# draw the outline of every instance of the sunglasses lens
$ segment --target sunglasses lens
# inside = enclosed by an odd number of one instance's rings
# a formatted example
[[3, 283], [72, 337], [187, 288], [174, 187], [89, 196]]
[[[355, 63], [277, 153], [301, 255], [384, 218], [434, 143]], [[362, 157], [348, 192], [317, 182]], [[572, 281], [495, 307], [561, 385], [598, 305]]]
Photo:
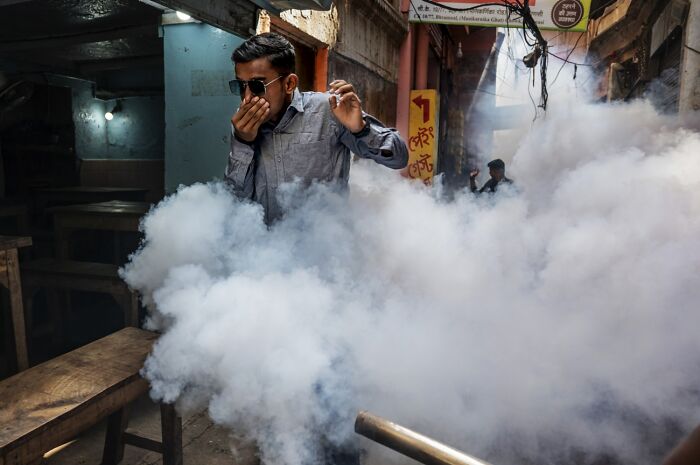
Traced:
[[248, 85], [251, 91], [254, 95], [261, 95], [265, 93], [265, 86], [263, 82], [261, 81], [253, 80], [248, 82]]

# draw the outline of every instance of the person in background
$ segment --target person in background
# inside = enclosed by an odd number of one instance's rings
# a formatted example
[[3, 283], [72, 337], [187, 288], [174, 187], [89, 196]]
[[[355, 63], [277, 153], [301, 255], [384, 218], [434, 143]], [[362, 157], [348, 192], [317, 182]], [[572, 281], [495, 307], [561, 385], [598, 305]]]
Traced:
[[492, 193], [496, 192], [499, 184], [503, 183], [508, 184], [512, 184], [512, 180], [511, 180], [505, 176], [505, 163], [500, 159], [494, 159], [487, 164], [489, 169], [490, 179], [479, 190], [476, 184], [476, 178], [479, 174], [480, 170], [476, 169], [470, 172], [470, 188], [472, 192], [477, 193], [489, 192]]
[[352, 84], [342, 80], [334, 80], [329, 87], [329, 93], [299, 92], [295, 65], [295, 51], [291, 43], [281, 35], [274, 33], [265, 33], [249, 38], [232, 53], [236, 78], [229, 83], [232, 92], [241, 97], [241, 104], [233, 116], [231, 146], [225, 178], [237, 196], [259, 202], [264, 207], [266, 224], [279, 219], [284, 213], [278, 202], [277, 191], [281, 184], [299, 180], [306, 186], [315, 181], [347, 185], [351, 161], [351, 152], [362, 158], [368, 158], [389, 168], [398, 169], [405, 167], [408, 160], [408, 149], [395, 129], [385, 127], [380, 121], [363, 112], [361, 102]]

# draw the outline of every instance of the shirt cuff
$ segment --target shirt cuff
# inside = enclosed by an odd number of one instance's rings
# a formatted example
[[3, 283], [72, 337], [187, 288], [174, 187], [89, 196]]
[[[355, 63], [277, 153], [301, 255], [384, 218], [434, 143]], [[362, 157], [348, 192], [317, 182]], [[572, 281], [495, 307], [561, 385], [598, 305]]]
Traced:
[[363, 117], [364, 124], [364, 128], [357, 132], [352, 133], [354, 137], [360, 138], [369, 135], [370, 131], [370, 122], [368, 121]]
[[252, 147], [253, 146], [255, 141], [253, 141], [249, 142], [244, 140], [237, 136], [237, 135], [234, 130], [234, 132], [233, 135], [236, 140], [237, 141], [241, 143]]

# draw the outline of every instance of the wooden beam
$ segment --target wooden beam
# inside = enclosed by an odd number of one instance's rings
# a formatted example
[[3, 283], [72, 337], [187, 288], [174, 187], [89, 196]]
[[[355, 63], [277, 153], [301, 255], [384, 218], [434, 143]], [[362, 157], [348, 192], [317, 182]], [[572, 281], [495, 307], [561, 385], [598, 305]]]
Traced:
[[25, 3], [33, 0], [0, 0], [0, 7], [12, 5], [21, 3]]
[[123, 443], [134, 446], [143, 449], [151, 451], [162, 454], [163, 452], [163, 447], [162, 443], [158, 441], [133, 434], [134, 433], [125, 432], [123, 435]]
[[210, 0], [206, 1], [198, 0], [153, 0], [159, 4], [173, 10], [185, 12], [193, 18], [244, 38], [254, 35], [258, 17], [258, 7], [249, 0]]
[[281, 33], [287, 37], [308, 47], [315, 49], [324, 48], [328, 47], [328, 45], [296, 27], [279, 17], [273, 15], [270, 16], [271, 26], [271, 31]]
[[20, 40], [6, 41], [0, 42], [0, 52], [10, 52], [23, 51], [37, 49], [49, 49], [62, 48], [74, 45], [106, 41], [130, 37], [156, 37], [158, 32], [157, 24], [152, 25], [123, 27], [106, 30], [86, 32], [69, 35], [49, 37], [29, 38], [24, 38]]

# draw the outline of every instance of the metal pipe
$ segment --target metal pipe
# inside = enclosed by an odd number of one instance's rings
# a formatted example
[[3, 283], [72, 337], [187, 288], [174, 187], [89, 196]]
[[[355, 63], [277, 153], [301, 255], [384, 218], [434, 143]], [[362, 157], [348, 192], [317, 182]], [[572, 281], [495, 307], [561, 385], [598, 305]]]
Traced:
[[490, 465], [489, 463], [458, 451], [430, 438], [365, 411], [358, 413], [355, 424], [355, 432], [420, 462], [427, 465]]

